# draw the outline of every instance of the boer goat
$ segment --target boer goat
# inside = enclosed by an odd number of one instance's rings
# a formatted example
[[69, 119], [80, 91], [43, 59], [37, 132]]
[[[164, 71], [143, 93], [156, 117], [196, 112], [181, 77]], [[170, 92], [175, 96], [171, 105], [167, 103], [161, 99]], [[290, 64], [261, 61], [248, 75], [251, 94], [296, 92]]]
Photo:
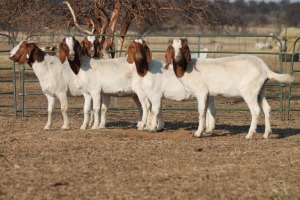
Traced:
[[[171, 100], [181, 101], [189, 99], [194, 98], [192, 94], [186, 90], [181, 83], [176, 77], [173, 72], [172, 66], [168, 69], [164, 69], [165, 63], [164, 62], [152, 59], [149, 52], [151, 52], [149, 48], [143, 40], [134, 40], [130, 45], [126, 53], [128, 57], [127, 61], [132, 64], [134, 63], [136, 67], [136, 73], [133, 79], [133, 84], [134, 90], [138, 96], [145, 96], [150, 101], [151, 105], [151, 111], [148, 120], [147, 126], [149, 129], [149, 131], [159, 131], [163, 128], [163, 124], [161, 110], [161, 99], [164, 98]], [[214, 106], [214, 101], [213, 96], [210, 100], [209, 107], [207, 128], [207, 132], [211, 132], [215, 127], [215, 122], [214, 115], [215, 111]]]
[[[86, 126], [89, 118], [88, 113], [90, 109], [91, 100], [93, 101], [94, 123], [91, 129], [103, 128], [105, 127], [106, 119], [106, 113], [109, 103], [110, 96], [128, 96], [132, 97], [140, 111], [140, 118], [137, 126], [139, 130], [143, 130], [145, 125], [141, 123], [141, 114], [142, 116], [141, 106], [143, 106], [143, 110], [149, 106], [145, 100], [146, 99], [139, 99], [132, 89], [132, 79], [135, 68], [135, 64], [128, 64], [125, 58], [107, 59], [102, 59], [98, 56], [100, 52], [99, 48], [100, 44], [96, 36], [88, 36], [82, 41], [82, 45], [73, 37], [67, 37], [60, 43], [59, 48], [58, 55], [62, 63], [67, 59], [73, 72], [76, 77], [76, 83], [85, 97], [84, 110], [84, 119], [83, 126]], [[102, 113], [100, 126], [99, 123], [99, 113], [101, 97], [103, 97], [101, 111]]]
[[76, 85], [74, 81], [75, 77], [74, 73], [70, 69], [68, 62], [61, 63], [57, 56], [52, 56], [47, 54], [43, 51], [33, 42], [23, 40], [16, 46], [10, 51], [9, 56], [10, 59], [21, 64], [29, 64], [32, 68], [38, 79], [42, 89], [46, 96], [48, 101], [48, 119], [47, 123], [43, 129], [48, 130], [51, 128], [52, 120], [51, 118], [55, 101], [55, 96], [59, 99], [61, 106], [61, 110], [63, 117], [64, 122], [62, 128], [63, 129], [69, 129], [69, 123], [67, 113], [68, 106], [67, 93], [69, 93], [74, 96], [82, 96], [81, 92]]
[[175, 74], [187, 91], [194, 95], [197, 99], [198, 103], [199, 119], [199, 125], [198, 129], [194, 134], [195, 137], [201, 137], [204, 131], [205, 117], [205, 113], [207, 108], [206, 103], [208, 95], [216, 96], [217, 95], [222, 95], [228, 97], [242, 97], [249, 107], [252, 117], [251, 125], [248, 134], [246, 135], [246, 139], [250, 139], [256, 131], [259, 113], [260, 113], [261, 108], [265, 116], [265, 132], [263, 137], [267, 139], [271, 133], [270, 116], [270, 107], [265, 97], [265, 87], [268, 80], [271, 79], [281, 82], [293, 82], [293, 77], [289, 74], [278, 74], [270, 70], [262, 59], [256, 56], [250, 55], [242, 55], [213, 59], [207, 59], [203, 60], [199, 59], [191, 59], [187, 40], [183, 39], [179, 40], [175, 39], [169, 41], [169, 45], [166, 52], [166, 57], [167, 63], [166, 68], [172, 61]]

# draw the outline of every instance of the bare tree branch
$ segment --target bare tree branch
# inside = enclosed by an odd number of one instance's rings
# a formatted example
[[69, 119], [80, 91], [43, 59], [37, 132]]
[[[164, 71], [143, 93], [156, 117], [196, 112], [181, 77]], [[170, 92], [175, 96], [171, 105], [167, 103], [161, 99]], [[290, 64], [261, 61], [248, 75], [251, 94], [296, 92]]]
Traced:
[[84, 30], [86, 29], [81, 28], [77, 21], [76, 16], [73, 9], [72, 8], [69, 2], [67, 1], [62, 2], [67, 5], [73, 17], [74, 23], [75, 26], [81, 31], [88, 34], [94, 34], [95, 32], [95, 28], [94, 24], [92, 20], [89, 20], [90, 25], [91, 23], [92, 31]]

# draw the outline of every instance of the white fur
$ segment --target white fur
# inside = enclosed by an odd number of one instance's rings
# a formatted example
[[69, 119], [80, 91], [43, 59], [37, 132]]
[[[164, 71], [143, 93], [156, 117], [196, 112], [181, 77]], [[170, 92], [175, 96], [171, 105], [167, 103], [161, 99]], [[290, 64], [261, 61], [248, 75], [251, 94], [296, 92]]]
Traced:
[[[217, 95], [221, 95], [229, 97], [242, 97], [247, 104], [251, 112], [252, 119], [250, 128], [246, 138], [250, 139], [256, 131], [258, 118], [261, 108], [265, 116], [265, 129], [264, 138], [268, 138], [271, 131], [270, 121], [269, 117], [270, 107], [265, 97], [265, 85], [268, 79], [273, 79], [282, 82], [289, 82], [293, 81], [293, 77], [289, 74], [278, 74], [271, 71], [262, 59], [256, 56], [248, 55], [240, 55], [236, 56], [214, 59], [192, 59], [191, 64], [188, 65], [187, 72], [179, 79], [187, 91], [196, 96], [198, 101], [199, 119], [199, 125], [198, 129], [194, 134], [195, 136], [200, 137], [202, 136], [204, 130], [205, 116], [204, 118], [205, 108], [205, 102], [208, 95], [216, 96]], [[178, 42], [174, 41], [174, 48], [178, 48]], [[175, 53], [175, 59], [178, 57]]]
[[[181, 83], [174, 74], [173, 67], [172, 65], [169, 65], [169, 69], [165, 69], [164, 67], [166, 63], [156, 60], [152, 60], [149, 64], [149, 71], [144, 77], [140, 77], [137, 73], [134, 75], [133, 88], [139, 97], [145, 97], [150, 100], [151, 106], [151, 111], [148, 117], [148, 121], [147, 126], [150, 131], [158, 131], [162, 130], [164, 126], [161, 111], [161, 98], [178, 101], [188, 100], [195, 97], [192, 94], [185, 90], [185, 89]], [[206, 126], [207, 126], [207, 132], [211, 132], [215, 127], [215, 120], [214, 115], [215, 111], [214, 106], [214, 100], [215, 99], [211, 98], [207, 115], [208, 118]]]
[[[88, 113], [90, 108], [91, 100], [93, 101], [94, 123], [91, 129], [103, 128], [105, 127], [106, 119], [106, 112], [108, 108], [110, 96], [129, 96], [133, 98], [140, 112], [139, 122], [137, 126], [139, 130], [143, 130], [144, 126], [140, 124], [141, 113], [141, 106], [149, 106], [144, 104], [144, 99], [138, 99], [135, 93], [132, 88], [132, 75], [135, 71], [135, 64], [129, 64], [125, 58], [108, 59], [92, 58], [86, 55], [85, 55], [80, 58], [81, 63], [81, 67], [79, 72], [76, 78], [76, 83], [84, 95], [85, 99], [84, 110], [84, 121], [82, 127], [83, 130], [87, 125], [88, 119]], [[102, 101], [101, 112], [101, 122], [99, 126], [99, 111], [100, 107], [101, 95], [103, 97]], [[73, 46], [69, 46], [69, 49], [73, 49]]]
[[[61, 110], [63, 117], [64, 122], [62, 128], [63, 129], [69, 129], [69, 123], [67, 114], [68, 104], [67, 95], [68, 93], [73, 96], [82, 96], [82, 94], [78, 88], [75, 83], [75, 75], [71, 70], [69, 66], [68, 62], [61, 63], [57, 56], [49, 56], [47, 53], [44, 58], [44, 61], [40, 62], [35, 61], [32, 65], [33, 70], [39, 80], [42, 90], [45, 94], [47, 98], [48, 102], [48, 119], [47, 123], [43, 129], [48, 130], [51, 128], [52, 120], [51, 118], [55, 101], [55, 95], [59, 99], [61, 106]], [[18, 45], [11, 50], [10, 56], [13, 56], [18, 50], [20, 46], [23, 41], [21, 41]]]

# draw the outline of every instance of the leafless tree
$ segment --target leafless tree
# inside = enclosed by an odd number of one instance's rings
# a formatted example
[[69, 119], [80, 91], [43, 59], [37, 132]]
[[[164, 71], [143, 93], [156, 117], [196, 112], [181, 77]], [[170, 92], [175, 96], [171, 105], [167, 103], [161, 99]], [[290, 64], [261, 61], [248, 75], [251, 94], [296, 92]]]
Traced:
[[101, 42], [105, 50], [113, 49], [113, 38], [110, 34], [120, 34], [120, 47], [122, 45], [124, 38], [129, 28], [133, 23], [135, 27], [139, 27], [140, 32], [144, 32], [146, 27], [150, 27], [158, 23], [165, 23], [176, 20], [178, 24], [183, 21], [208, 27], [215, 27], [219, 25], [223, 25], [227, 21], [224, 7], [229, 1], [223, 0], [208, 1], [204, 0], [83, 0], [69, 0], [68, 5], [63, 4], [63, 0], [1, 0], [0, 5], [0, 28], [5, 29], [13, 29], [22, 30], [31, 33], [44, 31], [45, 32], [55, 32], [64, 28], [70, 29], [76, 27], [78, 31], [90, 34], [107, 34], [101, 38]]

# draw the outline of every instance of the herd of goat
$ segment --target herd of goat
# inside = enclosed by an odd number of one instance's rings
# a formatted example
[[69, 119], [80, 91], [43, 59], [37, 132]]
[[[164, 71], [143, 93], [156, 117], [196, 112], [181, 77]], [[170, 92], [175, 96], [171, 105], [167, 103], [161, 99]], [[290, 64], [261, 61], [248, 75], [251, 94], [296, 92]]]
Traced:
[[[187, 41], [183, 39], [172, 39], [166, 46], [165, 61], [153, 60], [151, 52], [145, 41], [138, 39], [131, 42], [126, 52], [126, 57], [107, 59], [103, 58], [98, 38], [94, 36], [87, 36], [80, 42], [73, 37], [65, 37], [60, 44], [56, 54], [45, 53], [35, 42], [23, 40], [8, 53], [10, 59], [21, 64], [27, 64], [31, 66], [39, 80], [42, 89], [48, 100], [48, 121], [44, 128], [47, 130], [51, 128], [51, 117], [56, 96], [59, 100], [64, 121], [62, 129], [69, 129], [67, 112], [68, 106], [67, 93], [76, 96], [84, 96], [84, 119], [80, 129], [86, 129], [90, 123], [92, 129], [105, 128], [106, 124], [106, 114], [111, 96], [131, 96], [139, 109], [139, 117], [137, 126], [138, 130], [161, 131], [164, 127], [161, 105], [161, 98], [179, 101], [193, 98], [197, 99], [199, 115], [199, 126], [193, 136], [200, 137], [206, 132], [212, 132], [215, 127], [215, 115], [214, 96], [221, 95], [228, 97], [242, 97], [248, 106], [252, 117], [250, 128], [245, 139], [250, 139], [256, 131], [259, 113], [263, 111], [265, 118], [265, 132], [263, 137], [267, 139], [272, 131], [270, 123], [270, 107], [265, 97], [265, 87], [268, 80], [272, 79], [281, 82], [293, 82], [293, 77], [289, 74], [279, 74], [271, 71], [261, 58], [251, 55], [242, 55], [220, 58], [191, 58], [191, 53]], [[101, 110], [101, 119], [98, 117]]]

